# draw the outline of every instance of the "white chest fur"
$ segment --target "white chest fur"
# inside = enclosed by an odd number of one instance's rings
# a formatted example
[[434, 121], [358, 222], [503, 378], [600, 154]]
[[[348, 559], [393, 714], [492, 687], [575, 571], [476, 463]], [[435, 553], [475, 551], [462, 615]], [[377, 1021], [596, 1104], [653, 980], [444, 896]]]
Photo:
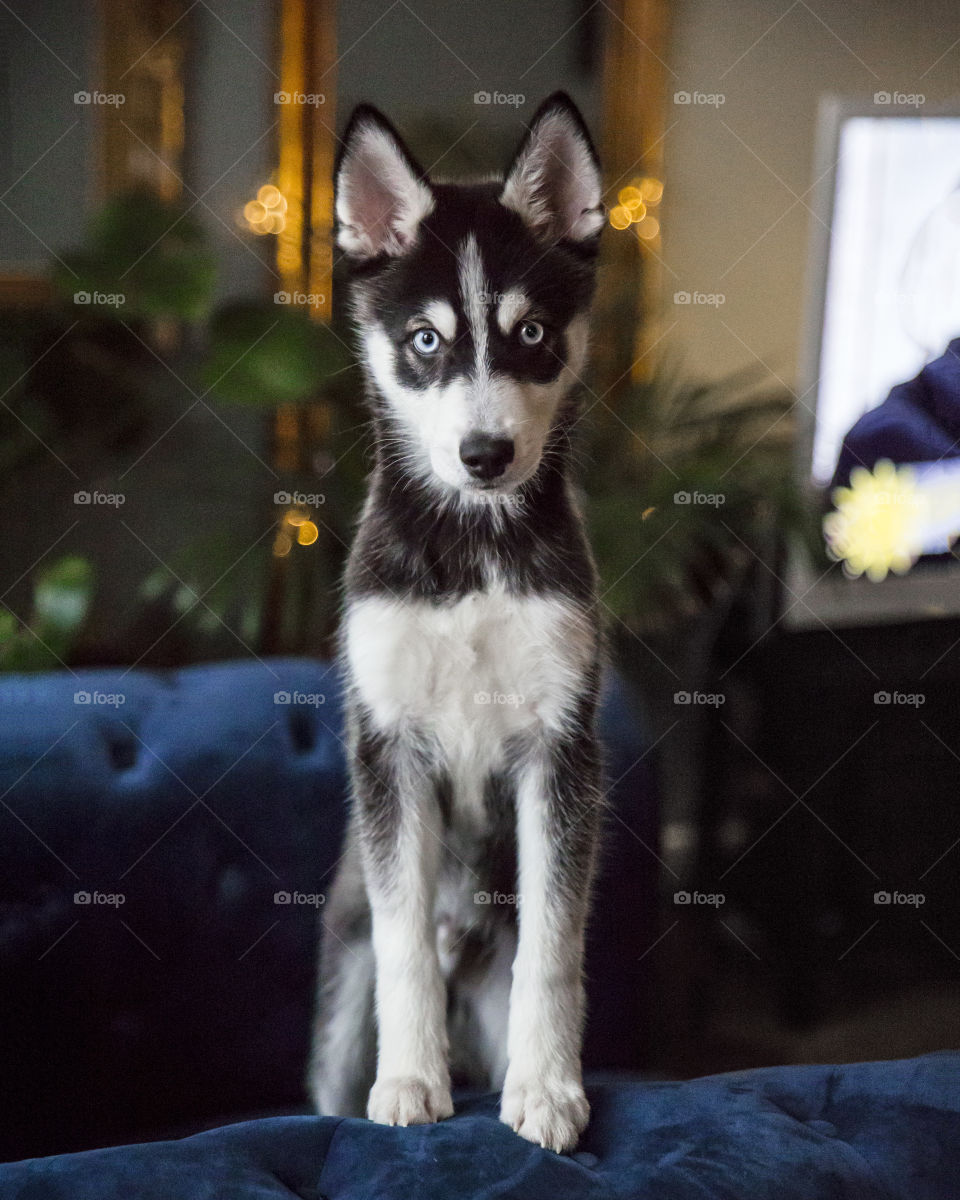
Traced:
[[412, 725], [436, 738], [450, 759], [479, 758], [493, 763], [505, 739], [513, 733], [559, 730], [582, 688], [583, 676], [595, 653], [595, 634], [589, 618], [572, 602], [550, 597], [516, 597], [497, 587], [442, 605], [369, 597], [350, 604], [346, 618], [346, 649], [353, 684], [381, 732]]

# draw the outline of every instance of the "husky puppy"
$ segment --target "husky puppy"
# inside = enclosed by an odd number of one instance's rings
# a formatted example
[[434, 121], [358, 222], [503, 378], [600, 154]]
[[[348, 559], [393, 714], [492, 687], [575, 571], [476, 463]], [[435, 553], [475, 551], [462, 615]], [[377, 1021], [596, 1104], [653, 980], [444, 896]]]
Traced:
[[347, 567], [342, 642], [353, 802], [344, 852], [325, 913], [314, 1042], [308, 1084], [318, 1111], [401, 1125], [434, 1122], [452, 1114], [451, 1080], [502, 1091], [501, 1118], [526, 1139], [559, 1152], [572, 1149], [589, 1120], [580, 1062], [584, 1004], [582, 959], [601, 803], [600, 766], [594, 728], [600, 666], [594, 566], [568, 478], [570, 430], [579, 413], [577, 387], [587, 357], [588, 319], [603, 212], [598, 161], [583, 120], [568, 96], [557, 93], [537, 111], [501, 181], [460, 184], [431, 181], [382, 114], [365, 104], [355, 111], [345, 133], [336, 173], [337, 242], [351, 267], [350, 287], [375, 430], [375, 458], [366, 501]]

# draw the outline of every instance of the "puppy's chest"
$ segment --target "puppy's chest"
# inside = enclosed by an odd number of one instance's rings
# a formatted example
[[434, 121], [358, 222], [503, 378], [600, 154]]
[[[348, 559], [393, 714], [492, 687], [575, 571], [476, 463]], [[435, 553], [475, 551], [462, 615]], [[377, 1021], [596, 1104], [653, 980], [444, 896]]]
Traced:
[[438, 604], [369, 597], [351, 603], [346, 614], [346, 652], [353, 686], [378, 727], [385, 731], [410, 722], [445, 741], [498, 741], [523, 729], [559, 729], [581, 691], [584, 674], [596, 656], [595, 633], [590, 617], [573, 603], [556, 597], [514, 596], [501, 589], [472, 592], [452, 603]]

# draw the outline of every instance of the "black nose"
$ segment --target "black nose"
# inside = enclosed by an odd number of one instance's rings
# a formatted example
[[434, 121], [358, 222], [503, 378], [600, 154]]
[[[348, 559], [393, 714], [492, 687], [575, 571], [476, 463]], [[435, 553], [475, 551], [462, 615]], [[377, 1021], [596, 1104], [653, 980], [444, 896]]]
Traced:
[[491, 480], [501, 476], [514, 457], [514, 445], [512, 440], [483, 433], [471, 433], [462, 440], [459, 450], [461, 460], [474, 477], [481, 480]]

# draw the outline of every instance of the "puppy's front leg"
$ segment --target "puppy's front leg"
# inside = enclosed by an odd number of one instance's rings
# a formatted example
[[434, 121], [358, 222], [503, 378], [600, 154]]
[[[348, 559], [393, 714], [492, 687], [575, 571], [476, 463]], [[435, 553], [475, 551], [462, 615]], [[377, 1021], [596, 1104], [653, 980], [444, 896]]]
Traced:
[[588, 1121], [590, 1109], [583, 1091], [580, 1056], [584, 1015], [583, 956], [586, 917], [594, 865], [600, 806], [599, 766], [592, 740], [586, 732], [539, 752], [522, 768], [517, 794], [520, 907], [520, 931], [511, 992], [508, 1040], [509, 1064], [502, 1096], [501, 1119], [529, 1140], [559, 1152], [572, 1149]]
[[447, 1049], [445, 988], [440, 971], [432, 919], [439, 844], [436, 797], [422, 758], [406, 740], [398, 737], [391, 745], [376, 737], [361, 738], [353, 765], [362, 837], [364, 873], [371, 908], [373, 944], [376, 962], [376, 1000], [378, 1031], [377, 1077], [368, 1100], [368, 1118], [391, 1126], [428, 1123], [452, 1115]]

